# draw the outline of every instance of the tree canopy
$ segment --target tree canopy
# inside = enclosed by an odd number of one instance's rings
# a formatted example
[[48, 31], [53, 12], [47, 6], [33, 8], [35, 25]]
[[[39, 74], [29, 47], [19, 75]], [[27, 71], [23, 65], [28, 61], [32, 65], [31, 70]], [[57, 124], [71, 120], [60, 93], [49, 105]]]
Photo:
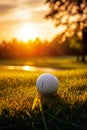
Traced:
[[65, 28], [64, 32], [65, 31], [67, 32], [66, 35], [66, 36], [70, 35], [74, 35], [72, 34], [76, 32], [75, 31], [79, 33], [80, 32], [81, 32], [84, 27], [87, 27], [87, 0], [46, 0], [46, 4], [47, 2], [49, 6], [49, 10], [46, 16], [46, 18], [51, 18], [55, 20], [55, 24], [56, 26], [63, 25]]
[[64, 40], [67, 38], [65, 37], [70, 37], [74, 35], [79, 36], [81, 39], [82, 37], [82, 61], [85, 61], [85, 49], [87, 46], [87, 0], [46, 0], [46, 4], [48, 4], [49, 10], [45, 17], [47, 19], [51, 18], [51, 19], [55, 21], [55, 25], [58, 26], [60, 26], [65, 29], [63, 30], [62, 34], [62, 39]]

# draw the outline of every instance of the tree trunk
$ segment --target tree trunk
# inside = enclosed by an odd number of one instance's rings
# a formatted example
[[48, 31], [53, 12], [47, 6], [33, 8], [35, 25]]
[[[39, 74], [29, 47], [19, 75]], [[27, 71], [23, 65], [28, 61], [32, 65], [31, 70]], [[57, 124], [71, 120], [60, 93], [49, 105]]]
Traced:
[[81, 61], [80, 60], [80, 56], [78, 54], [76, 58], [77, 62]]
[[86, 51], [87, 45], [87, 27], [84, 27], [82, 33], [83, 38], [82, 49], [82, 56], [81, 61], [84, 62], [86, 61], [86, 57], [85, 59], [86, 55]]
[[87, 62], [86, 61], [85, 55], [82, 55], [81, 61], [83, 62]]

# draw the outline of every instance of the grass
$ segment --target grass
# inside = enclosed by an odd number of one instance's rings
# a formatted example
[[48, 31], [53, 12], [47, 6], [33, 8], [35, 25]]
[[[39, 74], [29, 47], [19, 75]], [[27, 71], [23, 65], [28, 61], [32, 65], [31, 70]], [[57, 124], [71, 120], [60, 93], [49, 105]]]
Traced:
[[[0, 70], [0, 130], [16, 130], [14, 129], [23, 130], [65, 130], [63, 129], [70, 130], [87, 130], [87, 78], [87, 68], [85, 64], [76, 63], [75, 69], [73, 69], [72, 58], [71, 61], [71, 68], [63, 71], [60, 71], [52, 72], [59, 80], [59, 85], [57, 93], [58, 94], [46, 96], [38, 95], [35, 84], [36, 84], [36, 80], [39, 75], [43, 73], [41, 72], [32, 72], [20, 70]], [[55, 57], [55, 59], [48, 59], [49, 63], [49, 64], [54, 62], [55, 60], [55, 65], [59, 64], [58, 63], [58, 61]], [[65, 63], [64, 59], [60, 59], [63, 65]], [[70, 59], [66, 59], [67, 62], [70, 62]], [[77, 64], [79, 65], [78, 69], [76, 68]], [[85, 66], [84, 68], [82, 67]]]

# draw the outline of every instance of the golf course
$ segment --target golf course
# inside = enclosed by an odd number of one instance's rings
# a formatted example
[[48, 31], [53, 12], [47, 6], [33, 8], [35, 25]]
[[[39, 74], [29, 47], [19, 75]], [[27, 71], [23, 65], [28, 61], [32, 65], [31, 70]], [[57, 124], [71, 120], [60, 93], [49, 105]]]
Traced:
[[[60, 56], [62, 57], [45, 57], [41, 58], [19, 59], [4, 59], [0, 60], [0, 130], [65, 130], [87, 130], [87, 63], [77, 62], [75, 57], [74, 56], [70, 57], [64, 56], [65, 57]], [[44, 73], [50, 73], [56, 76], [59, 80], [58, 89], [56, 93], [51, 95], [44, 95], [38, 94], [38, 92], [36, 88], [36, 82], [38, 77]], [[33, 70], [28, 68], [31, 67], [36, 67], [36, 69], [32, 71]], [[21, 68], [16, 66], [21, 66]]]
[[0, 130], [87, 130], [87, 0], [14, 0], [0, 0]]

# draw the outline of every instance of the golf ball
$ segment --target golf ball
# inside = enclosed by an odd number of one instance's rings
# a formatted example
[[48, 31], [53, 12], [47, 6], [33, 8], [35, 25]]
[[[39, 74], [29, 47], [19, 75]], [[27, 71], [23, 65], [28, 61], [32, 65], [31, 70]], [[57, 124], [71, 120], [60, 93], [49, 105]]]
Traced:
[[45, 74], [41, 74], [37, 79], [36, 83], [36, 87], [38, 91], [38, 92], [44, 95], [48, 94], [52, 94], [56, 92], [58, 88], [59, 81], [58, 81], [57, 77], [52, 74], [48, 73], [43, 73]]

